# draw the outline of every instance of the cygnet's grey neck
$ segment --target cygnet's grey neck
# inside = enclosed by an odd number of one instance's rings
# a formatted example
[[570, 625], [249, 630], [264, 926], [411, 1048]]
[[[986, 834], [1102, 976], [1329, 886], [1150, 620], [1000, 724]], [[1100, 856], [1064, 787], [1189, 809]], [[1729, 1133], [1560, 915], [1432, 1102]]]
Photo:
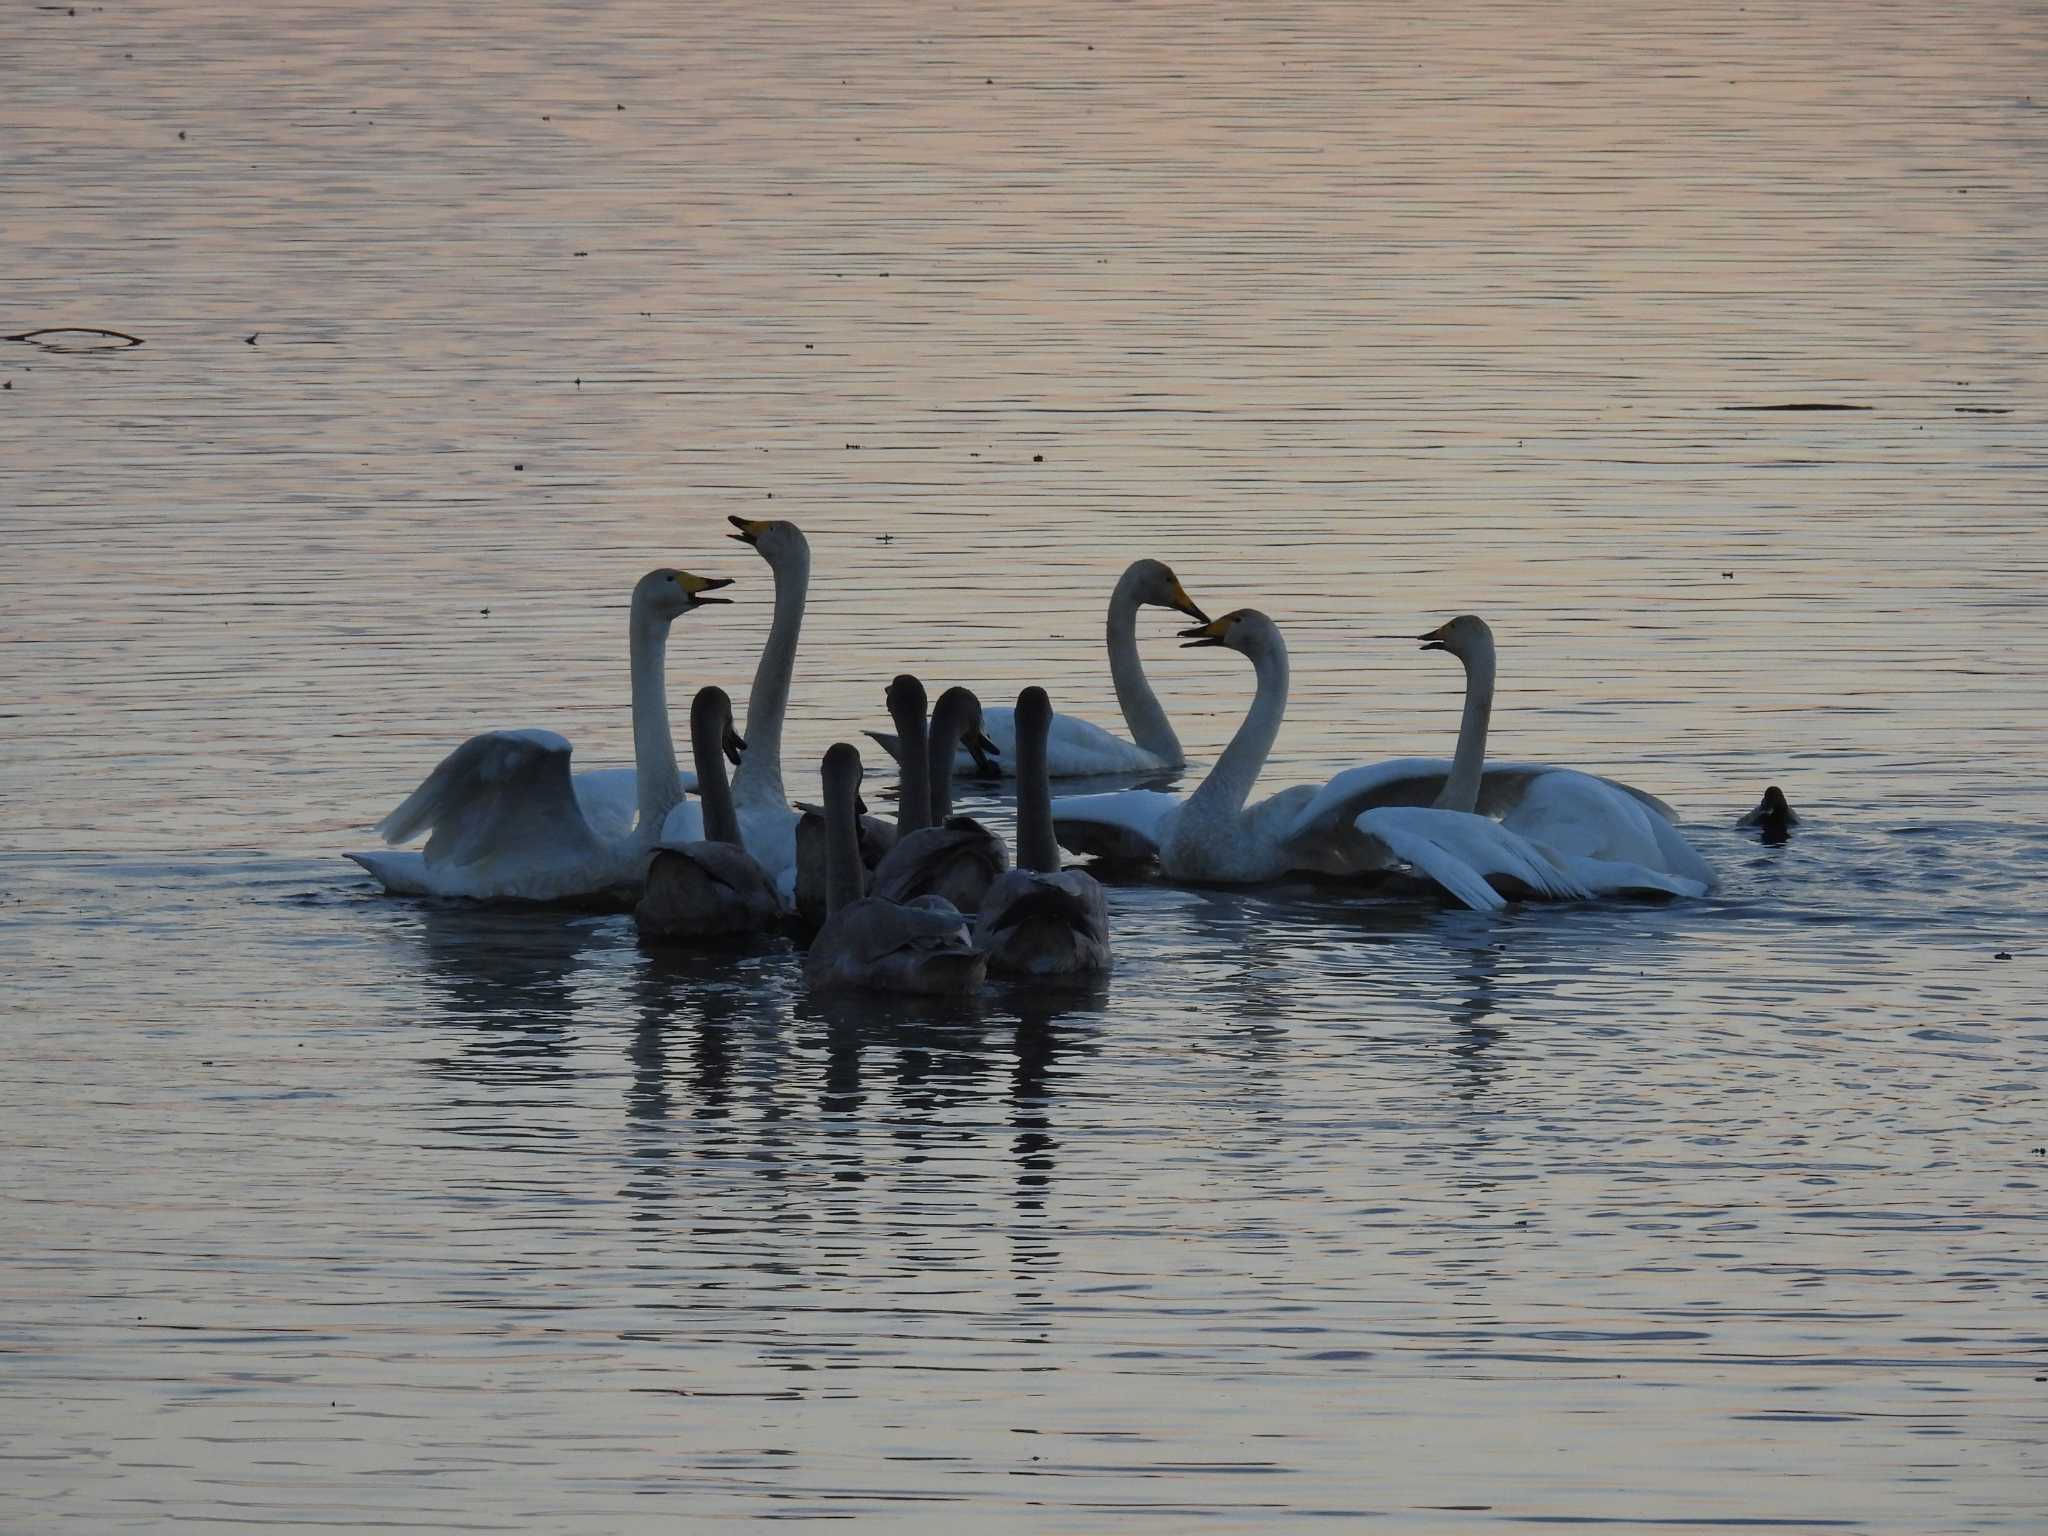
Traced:
[[853, 757], [851, 766], [828, 753], [824, 772], [823, 793], [826, 824], [827, 882], [827, 916], [861, 899], [864, 893], [863, 867], [860, 858], [857, 808], [858, 757]]
[[[891, 687], [889, 698], [890, 715], [898, 733], [899, 778], [897, 828], [899, 837], [931, 825], [931, 796], [932, 770], [928, 755], [928, 736], [925, 694], [921, 687], [912, 689], [900, 686]], [[943, 765], [943, 777], [950, 781], [952, 765], [950, 760]]]
[[1044, 873], [1057, 873], [1061, 865], [1051, 808], [1051, 795], [1047, 756], [1048, 717], [1031, 715], [1021, 703], [1014, 715], [1017, 787], [1018, 844], [1017, 868]]
[[728, 707], [692, 707], [692, 752], [703, 816], [705, 839], [743, 847], [742, 840], [723, 755], [724, 738], [731, 721]]
[[952, 813], [953, 764], [972, 716], [979, 711], [971, 696], [950, 688], [939, 700], [933, 711], [926, 753], [930, 825], [942, 826]]

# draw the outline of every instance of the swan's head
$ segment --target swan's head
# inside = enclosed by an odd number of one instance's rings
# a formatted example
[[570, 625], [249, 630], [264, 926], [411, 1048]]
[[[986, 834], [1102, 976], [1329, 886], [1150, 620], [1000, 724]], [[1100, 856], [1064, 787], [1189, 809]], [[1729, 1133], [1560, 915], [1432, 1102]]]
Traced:
[[863, 776], [863, 768], [857, 748], [841, 741], [829, 748], [822, 761], [821, 776], [828, 808], [836, 797], [841, 803], [852, 807], [858, 805], [858, 792]]
[[1240, 609], [1225, 614], [1218, 619], [1178, 632], [1186, 648], [1217, 646], [1247, 654], [1277, 634], [1277, 628], [1269, 617], [1258, 610]]
[[1788, 829], [1799, 824], [1801, 818], [1791, 807], [1781, 788], [1772, 784], [1765, 791], [1759, 805], [1740, 820], [1738, 826], [1762, 828], [1767, 840], [1782, 841]]
[[674, 569], [664, 568], [649, 572], [636, 584], [632, 600], [634, 608], [660, 619], [671, 620], [701, 605], [729, 603], [729, 599], [707, 595], [732, 584], [730, 578], [709, 578]]
[[773, 566], [798, 554], [808, 555], [808, 543], [798, 526], [789, 521], [748, 519], [730, 515], [728, 521], [739, 531], [728, 536], [753, 547]]
[[1419, 638], [1422, 649], [1446, 651], [1468, 661], [1491, 650], [1493, 646], [1493, 635], [1488, 625], [1474, 614], [1458, 616]]
[[1188, 595], [1171, 567], [1157, 560], [1145, 559], [1133, 563], [1129, 573], [1134, 579], [1134, 595], [1139, 603], [1174, 610], [1205, 624], [1210, 618]]
[[983, 731], [983, 711], [977, 696], [966, 688], [955, 686], [942, 693], [932, 709], [932, 734], [936, 741], [956, 740], [975, 757], [978, 769], [985, 773], [994, 770], [992, 759], [1000, 755], [999, 748]]
[[717, 740], [731, 763], [738, 765], [746, 744], [734, 728], [731, 700], [723, 689], [712, 685], [699, 690], [693, 698], [690, 715], [692, 740]]
[[906, 721], [924, 722], [927, 712], [927, 694], [921, 682], [911, 674], [899, 674], [893, 679], [885, 693], [885, 702], [891, 718], [901, 729]]
[[1046, 690], [1034, 684], [1022, 690], [1017, 699], [1014, 717], [1019, 738], [1031, 735], [1042, 736], [1049, 731], [1053, 710]]

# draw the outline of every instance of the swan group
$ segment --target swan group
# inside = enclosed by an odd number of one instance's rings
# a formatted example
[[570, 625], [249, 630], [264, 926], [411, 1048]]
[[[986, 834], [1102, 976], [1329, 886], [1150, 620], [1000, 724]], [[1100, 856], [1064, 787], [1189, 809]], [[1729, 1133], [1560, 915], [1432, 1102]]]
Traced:
[[[783, 779], [782, 746], [812, 569], [809, 541], [793, 522], [732, 517], [734, 534], [770, 566], [774, 610], [737, 732], [730, 698], [716, 685], [697, 689], [690, 709], [692, 776], [680, 772], [668, 722], [665, 658], [671, 626], [732, 582], [662, 567], [634, 586], [627, 630], [635, 767], [572, 774], [570, 743], [547, 730], [489, 730], [458, 745], [377, 828], [389, 845], [426, 835], [425, 847], [350, 854], [391, 893], [631, 907], [648, 938], [720, 943], [814, 925], [804, 969], [811, 986], [950, 995], [977, 988], [987, 976], [1089, 982], [1110, 970], [1109, 908], [1102, 886], [1082, 869], [1063, 867], [1061, 848], [1113, 864], [1147, 861], [1174, 883], [1244, 885], [1297, 876], [1421, 880], [1464, 906], [1493, 911], [1511, 900], [1706, 895], [1716, 880], [1660, 798], [1618, 781], [1555, 765], [1487, 759], [1499, 657], [1491, 628], [1465, 614], [1421, 636], [1424, 650], [1451, 653], [1465, 669], [1464, 705], [1453, 755], [1370, 762], [1254, 799], [1254, 790], [1284, 725], [1291, 677], [1281, 626], [1253, 607], [1208, 617], [1167, 564], [1144, 558], [1127, 566], [1111, 594], [1105, 635], [1109, 669], [1129, 739], [1054, 710], [1044, 687], [1026, 686], [1013, 708], [985, 708], [969, 688], [949, 685], [927, 714], [924, 683], [900, 673], [884, 694], [892, 730], [868, 733], [899, 765], [896, 825], [863, 815], [860, 752], [842, 741], [820, 763], [821, 807], [792, 805]], [[1052, 778], [1179, 770], [1186, 756], [1137, 654], [1137, 620], [1147, 606], [1196, 620], [1179, 634], [1184, 646], [1235, 651], [1252, 665], [1252, 700], [1226, 748], [1189, 794], [1141, 788], [1053, 798]], [[1002, 837], [951, 808], [956, 773], [1014, 777], [1017, 809], [1015, 867]], [[1775, 788], [1755, 822], [1777, 833], [1791, 814]]]

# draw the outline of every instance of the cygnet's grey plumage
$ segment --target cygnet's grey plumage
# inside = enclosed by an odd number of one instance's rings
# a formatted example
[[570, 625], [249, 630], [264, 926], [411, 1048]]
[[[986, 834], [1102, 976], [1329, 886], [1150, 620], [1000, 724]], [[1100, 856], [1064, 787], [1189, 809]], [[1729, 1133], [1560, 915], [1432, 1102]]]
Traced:
[[874, 894], [900, 903], [928, 894], [941, 896], [965, 913], [977, 912], [988, 889], [1009, 866], [1008, 850], [999, 837], [974, 819], [951, 815], [952, 761], [963, 741], [993, 751], [980, 729], [981, 706], [970, 690], [955, 687], [942, 694], [933, 709], [924, 759], [930, 824], [901, 833], [895, 846], [875, 870]]
[[964, 916], [941, 901], [926, 899], [906, 904], [863, 894], [855, 806], [861, 771], [859, 755], [849, 744], [837, 743], [827, 752], [823, 766], [828, 882], [828, 915], [805, 957], [805, 979], [815, 989], [852, 989], [930, 995], [958, 995], [974, 991], [985, 980], [987, 957], [972, 946]]
[[641, 934], [664, 939], [705, 940], [772, 931], [780, 925], [782, 910], [773, 880], [743, 846], [722, 752], [736, 757], [745, 744], [733, 731], [730, 700], [723, 690], [707, 686], [693, 698], [691, 713], [692, 749], [707, 836], [702, 841], [657, 847], [650, 861], [645, 888], [634, 915]]
[[1033, 686], [1020, 693], [1014, 712], [1018, 803], [1017, 867], [1000, 876], [984, 895], [974, 933], [975, 946], [988, 951], [991, 973], [1047, 980], [1092, 980], [1109, 971], [1112, 960], [1105, 893], [1099, 882], [1081, 870], [1063, 870], [1053, 825], [1046, 748], [1053, 712], [1044, 689]]

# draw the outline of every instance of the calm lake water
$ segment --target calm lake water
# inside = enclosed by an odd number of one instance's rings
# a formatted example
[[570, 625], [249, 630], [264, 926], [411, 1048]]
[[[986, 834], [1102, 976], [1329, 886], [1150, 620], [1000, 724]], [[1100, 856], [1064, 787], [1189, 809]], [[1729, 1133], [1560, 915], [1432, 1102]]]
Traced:
[[[1082, 5], [144, 4], [0, 14], [0, 331], [108, 326], [145, 345], [75, 352], [0, 342], [0, 996], [11, 1068], [0, 1081], [0, 1524], [11, 1530], [206, 1527], [605, 1531], [756, 1518], [855, 1518], [892, 1531], [1578, 1526], [2037, 1532], [2048, 1504], [2048, 1057], [2044, 341], [2048, 32], [2033, 5]], [[1406, 638], [1469, 609], [1501, 636], [1496, 752], [1604, 769], [1665, 794], [1726, 883], [1700, 903], [1460, 910], [1307, 886], [1235, 894], [1118, 884], [1114, 980], [1058, 1005], [995, 988], [968, 1009], [815, 1003], [787, 946], [707, 960], [644, 952], [624, 918], [465, 910], [384, 899], [343, 857], [454, 741], [486, 725], [550, 725], [592, 766], [630, 761], [623, 614], [632, 580], [657, 563], [735, 577], [734, 602], [677, 627], [670, 686], [744, 688], [768, 622], [767, 568], [721, 534], [728, 513], [799, 520], [817, 561], [784, 763], [797, 795], [900, 669], [1113, 722], [1101, 608], [1129, 559], [1167, 558], [1207, 608], [1263, 607], [1291, 641], [1295, 694], [1267, 787], [1451, 743], [1460, 677]], [[1145, 616], [1146, 661], [1201, 770], [1250, 701], [1241, 657], [1173, 648], [1171, 615]], [[1782, 848], [1731, 827], [1772, 781], [1808, 816]]]

